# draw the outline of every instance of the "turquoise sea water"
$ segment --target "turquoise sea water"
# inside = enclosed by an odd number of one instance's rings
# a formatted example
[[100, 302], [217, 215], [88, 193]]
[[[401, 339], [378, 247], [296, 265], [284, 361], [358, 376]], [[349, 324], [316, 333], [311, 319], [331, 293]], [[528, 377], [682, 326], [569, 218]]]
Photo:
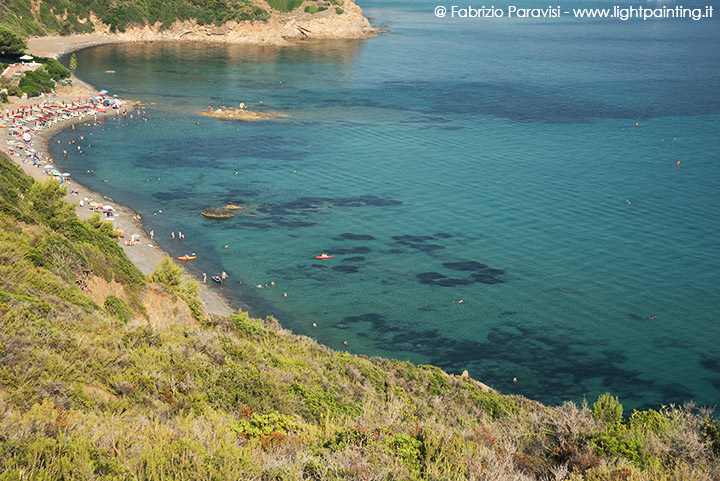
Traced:
[[[188, 269], [197, 274], [228, 271], [230, 278], [219, 290], [257, 315], [275, 315], [285, 326], [336, 349], [435, 364], [455, 374], [463, 370], [506, 393], [519, 393], [549, 403], [595, 397], [610, 390], [628, 407], [646, 407], [692, 399], [701, 404], [715, 404], [720, 394], [720, 328], [718, 324], [720, 272], [720, 99], [720, 32], [717, 21], [587, 22], [571, 19], [544, 21], [436, 19], [433, 2], [359, 2], [375, 25], [387, 24], [389, 33], [366, 41], [317, 42], [290, 48], [188, 44], [111, 45], [78, 51], [78, 75], [96, 86], [146, 103], [149, 120], [126, 119], [58, 134], [61, 144], [85, 134], [84, 155], [72, 150], [62, 166], [81, 182], [138, 211], [161, 245], [175, 256], [196, 251], [200, 257]], [[237, 106], [242, 101], [252, 110], [287, 112], [289, 120], [246, 123], [216, 120], [198, 115], [209, 105]], [[248, 207], [231, 220], [203, 219], [200, 210], [231, 201]], [[185, 233], [183, 245], [170, 241], [171, 230]], [[51, 141], [52, 154], [60, 160], [62, 146]], [[321, 251], [336, 255], [331, 261], [315, 260]]]

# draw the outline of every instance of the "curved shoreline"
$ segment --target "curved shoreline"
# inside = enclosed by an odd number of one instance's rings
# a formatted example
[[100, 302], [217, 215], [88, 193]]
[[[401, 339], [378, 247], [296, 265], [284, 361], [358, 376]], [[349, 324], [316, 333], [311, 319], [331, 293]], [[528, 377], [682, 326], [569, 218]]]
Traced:
[[[76, 51], [100, 45], [139, 42], [153, 42], [182, 41], [220, 43], [236, 43], [278, 45], [295, 45], [289, 42], [257, 41], [220, 41], [217, 36], [211, 40], [191, 38], [187, 39], [162, 37], [153, 39], [143, 38], [132, 38], [115, 34], [102, 33], [53, 36], [35, 37], [28, 39], [28, 51], [31, 55], [58, 58]], [[128, 258], [145, 274], [151, 273], [154, 269], [155, 262], [170, 254], [152, 241], [142, 222], [132, 220], [136, 213], [129, 207], [112, 202], [119, 216], [116, 225], [127, 232], [140, 233], [140, 245], [128, 246], [120, 244]], [[212, 283], [209, 279], [207, 284], [203, 284], [200, 279], [188, 272], [187, 275], [200, 281], [201, 293], [199, 297], [208, 313], [223, 315], [234, 314], [240, 308], [250, 312], [252, 307], [243, 302], [232, 302], [229, 297], [211, 288]], [[36, 149], [49, 157], [48, 147], [52, 137], [73, 124], [82, 122], [81, 120], [61, 122], [41, 131], [36, 137]], [[95, 94], [98, 89], [73, 75], [74, 88], [71, 92], [57, 99], [71, 99], [79, 94], [90, 97]], [[79, 190], [81, 199], [86, 196], [99, 199], [105, 198], [102, 193], [93, 191], [74, 179], [70, 179]], [[41, 181], [36, 175], [42, 173], [34, 173], [32, 167], [17, 161], [16, 157], [11, 157], [28, 174]], [[76, 206], [76, 211], [81, 218], [87, 217], [89, 212]], [[345, 37], [358, 39], [372, 37], [377, 30], [371, 28], [364, 37]], [[360, 7], [353, 4], [357, 14], [369, 25], [368, 21], [361, 14]], [[74, 204], [77, 199], [69, 193], [65, 200]], [[24, 101], [15, 101], [15, 105], [29, 104], [31, 99]], [[6, 145], [3, 141], [1, 148], [5, 150]], [[109, 112], [104, 118], [111, 116]]]
[[[143, 227], [143, 222], [134, 219], [136, 213], [128, 207], [109, 200], [102, 193], [90, 189], [72, 177], [67, 177], [68, 184], [77, 189], [77, 195], [69, 191], [65, 198], [67, 202], [74, 205], [78, 217], [83, 219], [92, 215], [88, 207], [80, 207], [78, 201], [86, 197], [112, 203], [116, 215], [113, 217], [116, 227], [125, 231], [127, 235], [136, 233], [140, 235], [138, 245], [128, 246], [118, 243], [133, 264], [144, 274], [152, 273], [156, 263], [170, 254], [153, 241]], [[59, 121], [35, 133], [32, 142], [40, 157], [54, 163], [49, 150], [50, 140], [60, 132], [72, 128], [76, 125], [95, 121], [87, 116], [83, 118], [74, 118]], [[238, 311], [225, 296], [210, 288], [210, 284], [200, 283], [200, 297], [207, 314], [228, 315]], [[57, 103], [70, 102], [75, 98], [90, 98], [98, 91], [91, 85], [73, 76], [74, 86], [70, 88], [59, 88], [60, 92], [50, 100]], [[42, 182], [48, 178], [43, 171], [9, 153], [9, 145], [4, 141], [12, 138], [8, 129], [0, 129], [0, 149], [27, 174], [37, 181]], [[11, 110], [39, 104], [49, 98], [33, 98], [31, 99], [14, 99], [11, 103], [4, 106]], [[55, 42], [56, 50], [54, 56], [90, 46], [78, 43], [64, 44]], [[110, 108], [107, 112], [95, 115], [98, 121], [108, 121], [120, 116]], [[134, 102], [126, 102], [128, 115], [132, 115]], [[29, 47], [30, 54], [46, 56], [34, 50]], [[186, 273], [189, 277], [196, 278], [192, 274]]]

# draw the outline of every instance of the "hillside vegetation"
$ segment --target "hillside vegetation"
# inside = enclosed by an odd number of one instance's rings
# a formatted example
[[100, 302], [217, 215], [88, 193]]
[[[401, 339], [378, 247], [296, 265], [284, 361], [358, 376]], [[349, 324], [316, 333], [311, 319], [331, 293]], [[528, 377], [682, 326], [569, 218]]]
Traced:
[[[673, 480], [720, 480], [720, 426], [707, 412], [688, 405], [625, 414], [618, 400], [606, 394], [590, 407], [567, 403], [554, 409], [521, 397], [500, 395], [468, 377], [450, 376], [436, 367], [339, 353], [283, 329], [274, 319], [252, 319], [242, 312], [228, 317], [207, 317], [194, 297], [197, 286], [182, 280], [169, 258], [151, 276], [143, 277], [114, 242], [112, 227], [98, 218], [80, 222], [62, 196], [65, 189], [55, 182], [38, 184], [26, 176], [5, 156], [0, 153], [0, 480], [173, 480], [339, 480]], [[148, 316], [142, 300], [149, 290], [160, 288], [190, 304], [195, 321], [178, 323], [173, 308], [162, 321]], [[102, 301], [88, 287], [90, 278], [121, 287]]]
[[[267, 20], [274, 11], [289, 12], [303, 4], [303, 0], [270, 0], [266, 3], [255, 0], [60, 0], [44, 0], [37, 2], [26, 0], [5, 0], [0, 3], [0, 24], [22, 35], [41, 35], [55, 33], [66, 35], [74, 33], [88, 33], [94, 30], [90, 17], [91, 13], [114, 30], [123, 31], [129, 26], [160, 23], [167, 28], [177, 21], [195, 19], [201, 24], [214, 24], [219, 26], [228, 21]], [[345, 0], [328, 0], [320, 2], [329, 5], [342, 5]]]

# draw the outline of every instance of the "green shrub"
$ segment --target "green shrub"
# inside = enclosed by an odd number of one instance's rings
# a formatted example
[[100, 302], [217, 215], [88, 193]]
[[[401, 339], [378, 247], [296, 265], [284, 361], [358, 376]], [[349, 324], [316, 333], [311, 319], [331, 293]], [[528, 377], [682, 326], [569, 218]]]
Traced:
[[46, 68], [44, 66], [32, 71], [25, 72], [18, 85], [23, 92], [27, 93], [29, 97], [36, 97], [43, 93], [54, 89], [56, 85], [56, 82]]
[[36, 182], [32, 184], [29, 191], [26, 195], [29, 205], [39, 217], [39, 220], [54, 229], [59, 229], [68, 224], [71, 220], [76, 219], [74, 209], [71, 205], [64, 201], [64, 197], [67, 193], [67, 188], [58, 180], [54, 179], [50, 179], [42, 183]]
[[263, 325], [261, 320], [251, 318], [247, 312], [239, 310], [237, 314], [229, 316], [230, 320], [232, 320], [236, 329], [244, 334], [253, 336], [266, 334], [268, 331]]
[[628, 422], [630, 428], [639, 432], [652, 432], [658, 434], [666, 431], [670, 426], [670, 419], [664, 414], [654, 410], [650, 409], [646, 411], [640, 411], [634, 410]]
[[491, 419], [496, 419], [506, 417], [520, 412], [520, 405], [509, 396], [495, 393], [482, 391], [480, 388], [475, 388], [471, 392], [470, 396], [477, 406], [487, 413]]
[[592, 416], [596, 421], [605, 423], [607, 425], [611, 425], [622, 421], [623, 409], [622, 405], [619, 402], [617, 397], [613, 397], [610, 393], [606, 393], [599, 396], [598, 400], [593, 404], [592, 411]]
[[156, 263], [153, 273], [149, 276], [149, 280], [164, 287], [169, 293], [179, 295], [185, 299], [196, 297], [199, 293], [199, 284], [195, 281], [191, 279], [183, 280], [183, 268], [173, 262], [172, 258], [166, 256], [158, 263]]
[[234, 429], [238, 435], [247, 439], [286, 436], [293, 431], [301, 427], [298, 421], [288, 416], [274, 412], [267, 414], [260, 414], [253, 412], [245, 419], [240, 419]]
[[339, 7], [338, 6], [335, 10], [338, 15], [345, 13], [343, 12], [345, 11], [341, 8]]
[[67, 282], [71, 284], [83, 268], [87, 268], [87, 261], [78, 251], [75, 245], [63, 235], [56, 233], [52, 233], [46, 237], [28, 253], [28, 258], [37, 266], [43, 266]]
[[402, 459], [405, 464], [415, 472], [419, 474], [422, 466], [421, 457], [422, 442], [411, 435], [402, 433], [393, 436], [389, 443], [390, 448], [393, 450], [393, 454]]
[[314, 5], [309, 5], [305, 7], [304, 11], [309, 13], [314, 14], [318, 12], [318, 7]]
[[289, 12], [295, 9], [300, 6], [303, 2], [303, 0], [268, 0], [268, 4], [274, 9], [278, 11], [285, 12]]
[[85, 220], [86, 223], [101, 234], [108, 237], [113, 238], [117, 238], [120, 234], [115, 228], [114, 223], [108, 220], [104, 220], [100, 214], [96, 212], [86, 219]]
[[104, 305], [105, 310], [110, 314], [115, 317], [123, 323], [128, 323], [132, 316], [132, 310], [128, 304], [123, 299], [110, 294], [106, 299]]
[[340, 451], [349, 446], [364, 447], [373, 441], [372, 433], [360, 427], [342, 430], [334, 435], [323, 444], [324, 448], [328, 449], [332, 452]]
[[319, 422], [328, 414], [334, 416], [357, 412], [357, 408], [343, 403], [338, 398], [338, 392], [331, 392], [321, 385], [314, 385], [310, 386], [294, 382], [290, 387], [290, 392], [302, 400], [303, 406], [302, 413], [306, 416]]
[[22, 56], [27, 47], [27, 43], [23, 38], [6, 27], [0, 26], [0, 55], [5, 56], [13, 56], [17, 57]]
[[439, 395], [450, 387], [448, 382], [445, 377], [445, 375], [441, 369], [435, 366], [429, 365], [419, 365], [418, 368], [427, 372], [428, 373], [429, 381], [427, 387], [427, 393], [435, 395]]
[[610, 425], [608, 430], [595, 435], [593, 441], [597, 451], [602, 454], [627, 459], [637, 466], [642, 467], [644, 463], [644, 450], [641, 443], [633, 437], [625, 426], [618, 423]]
[[720, 456], [720, 423], [710, 417], [706, 417], [703, 421], [701, 432], [706, 442], [715, 456]]
[[23, 93], [21, 89], [16, 85], [12, 85], [7, 87], [9, 97], [10, 96], [12, 96], [21, 97]]
[[69, 70], [63, 66], [60, 62], [53, 58], [36, 58], [36, 60], [44, 65], [44, 67], [52, 79], [58, 82], [63, 79], [69, 78], [70, 74]]

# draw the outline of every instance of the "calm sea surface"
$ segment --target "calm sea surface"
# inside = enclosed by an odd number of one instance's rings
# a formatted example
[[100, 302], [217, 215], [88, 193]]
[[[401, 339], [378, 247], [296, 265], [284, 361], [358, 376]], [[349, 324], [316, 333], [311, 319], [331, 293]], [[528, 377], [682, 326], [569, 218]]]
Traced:
[[[163, 248], [175, 256], [196, 251], [200, 258], [188, 267], [198, 275], [228, 271], [230, 278], [219, 290], [256, 315], [274, 315], [287, 327], [336, 349], [439, 365], [454, 374], [466, 369], [475, 377], [507, 393], [518, 393], [552, 404], [612, 391], [628, 409], [691, 400], [714, 405], [720, 397], [720, 35], [717, 21], [458, 20], [435, 18], [433, 2], [367, 0], [359, 2], [375, 25], [387, 24], [389, 33], [369, 40], [308, 43], [292, 48], [190, 44], [108, 45], [78, 52], [78, 75], [92, 84], [146, 104], [148, 120], [117, 120], [58, 134], [52, 153], [58, 159], [67, 141], [85, 134], [83, 155], [71, 149], [63, 167], [81, 182], [138, 211]], [[209, 106], [236, 106], [243, 101], [252, 110], [289, 113], [288, 120], [247, 123], [217, 120], [198, 115]], [[230, 220], [208, 220], [199, 214], [204, 208], [230, 201], [248, 207]], [[170, 238], [171, 230], [186, 234], [182, 245]], [[336, 256], [331, 260], [315, 260], [322, 251]]]

